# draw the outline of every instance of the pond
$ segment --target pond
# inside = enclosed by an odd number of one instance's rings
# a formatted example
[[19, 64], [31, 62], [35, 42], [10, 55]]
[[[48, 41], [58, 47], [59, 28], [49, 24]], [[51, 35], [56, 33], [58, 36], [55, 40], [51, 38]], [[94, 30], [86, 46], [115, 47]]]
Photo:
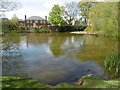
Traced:
[[77, 35], [66, 33], [54, 33], [50, 34], [46, 33], [34, 33], [20, 34], [16, 34], [12, 33], [14, 34], [6, 34], [0, 38], [2, 38], [2, 75], [5, 76], [17, 76], [27, 78], [31, 78], [40, 82], [43, 83], [51, 85], [55, 85], [62, 82], [66, 83], [70, 83], [74, 81], [76, 77], [81, 77], [88, 74], [93, 74], [94, 77], [97, 77], [103, 79], [110, 79], [113, 77], [112, 74], [106, 71], [103, 66], [102, 63], [104, 59], [107, 55], [117, 54], [117, 50], [118, 45], [117, 43], [114, 39], [107, 37], [98, 36], [82, 35]]

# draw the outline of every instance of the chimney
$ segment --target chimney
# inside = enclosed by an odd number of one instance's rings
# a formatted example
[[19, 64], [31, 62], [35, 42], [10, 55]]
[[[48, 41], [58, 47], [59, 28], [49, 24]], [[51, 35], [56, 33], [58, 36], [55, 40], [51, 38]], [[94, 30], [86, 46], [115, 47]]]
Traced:
[[24, 25], [27, 26], [26, 21], [26, 14], [25, 16]]
[[26, 19], [26, 14], [25, 16], [25, 21]]
[[45, 16], [46, 21], [47, 20], [47, 16]]

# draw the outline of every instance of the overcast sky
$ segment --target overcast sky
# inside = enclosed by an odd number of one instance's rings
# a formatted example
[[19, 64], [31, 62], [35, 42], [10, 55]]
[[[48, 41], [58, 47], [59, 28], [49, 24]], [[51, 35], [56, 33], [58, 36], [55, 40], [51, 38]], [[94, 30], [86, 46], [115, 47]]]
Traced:
[[27, 15], [27, 18], [31, 16], [40, 16], [44, 18], [44, 17], [49, 15], [49, 13], [54, 5], [55, 4], [63, 5], [69, 2], [74, 2], [72, 1], [78, 2], [81, 0], [18, 0], [21, 2], [22, 6], [23, 7], [19, 9], [19, 10], [7, 12], [5, 13], [7, 18], [11, 19], [14, 14], [16, 14], [19, 19], [24, 19], [24, 15]]

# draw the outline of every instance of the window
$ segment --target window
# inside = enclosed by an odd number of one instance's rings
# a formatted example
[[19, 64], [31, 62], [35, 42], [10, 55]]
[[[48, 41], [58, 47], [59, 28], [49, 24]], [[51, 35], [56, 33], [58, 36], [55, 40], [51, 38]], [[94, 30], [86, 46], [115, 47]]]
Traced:
[[32, 20], [29, 22], [32, 23]]
[[29, 21], [26, 22], [29, 23]]
[[22, 21], [21, 23], [20, 21], [20, 25], [23, 25]]
[[43, 22], [46, 23], [46, 21]]
[[38, 20], [35, 20], [35, 23], [38, 23]]
[[42, 23], [42, 21], [39, 22]]

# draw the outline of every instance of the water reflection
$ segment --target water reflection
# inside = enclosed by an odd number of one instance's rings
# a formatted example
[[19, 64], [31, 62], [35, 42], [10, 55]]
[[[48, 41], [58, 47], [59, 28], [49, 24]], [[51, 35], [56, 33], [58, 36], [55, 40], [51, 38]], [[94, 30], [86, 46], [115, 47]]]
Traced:
[[5, 75], [11, 75], [20, 76], [24, 76], [22, 72], [24, 60], [23, 59], [22, 54], [20, 50], [20, 35], [14, 34], [8, 34], [8, 35], [2, 38], [2, 72], [3, 70], [2, 74]]
[[101, 62], [104, 58], [107, 55], [114, 54], [112, 53], [117, 53], [117, 42], [107, 37], [102, 37], [84, 36], [60, 33], [60, 34], [55, 33], [53, 34], [10, 34], [3, 36], [3, 43], [2, 41], [3, 47], [3, 53], [2, 57], [3, 65], [3, 75], [12, 75], [19, 76], [36, 79], [37, 80], [43, 83], [53, 85], [57, 84], [61, 82], [66, 82], [68, 83], [72, 81], [77, 77], [80, 77], [87, 74], [91, 73], [95, 76], [104, 79], [108, 79], [109, 76], [110, 78], [110, 74], [105, 71], [102, 67]]

